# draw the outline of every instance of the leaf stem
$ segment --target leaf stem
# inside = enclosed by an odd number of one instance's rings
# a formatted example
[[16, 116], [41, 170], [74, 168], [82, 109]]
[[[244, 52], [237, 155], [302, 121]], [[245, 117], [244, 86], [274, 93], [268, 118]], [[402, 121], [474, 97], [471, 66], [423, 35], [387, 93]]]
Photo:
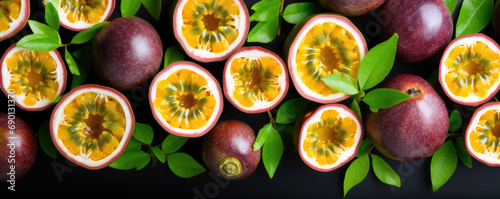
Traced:
[[277, 36], [279, 36], [281, 31], [281, 27], [283, 19], [282, 14], [283, 16], [284, 1], [286, 0], [281, 0], [281, 3], [279, 13], [279, 21], [278, 25]]
[[267, 111], [270, 121], [270, 123], [271, 123], [273, 128], [275, 128], [275, 121], [270, 111]]

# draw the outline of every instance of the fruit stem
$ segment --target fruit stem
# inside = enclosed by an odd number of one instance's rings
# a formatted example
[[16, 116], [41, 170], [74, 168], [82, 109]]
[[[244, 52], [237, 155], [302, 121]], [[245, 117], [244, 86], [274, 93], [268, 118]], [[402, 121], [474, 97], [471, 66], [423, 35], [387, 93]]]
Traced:
[[275, 128], [275, 121], [271, 113], [269, 112], [271, 111], [267, 111], [268, 115], [270, 119], [270, 123], [271, 123], [273, 128]]
[[227, 157], [223, 159], [222, 159], [219, 164], [219, 167], [223, 174], [227, 175], [228, 176], [235, 176], [241, 173], [241, 169], [242, 167], [240, 162], [237, 158], [233, 157]]
[[279, 36], [281, 31], [282, 17], [283, 10], [284, 6], [284, 1], [286, 0], [281, 0], [281, 3], [279, 13], [279, 21], [277, 33], [277, 36]]
[[413, 97], [417, 97], [421, 95], [422, 91], [421, 93], [421, 90], [413, 88], [407, 90], [407, 94]]

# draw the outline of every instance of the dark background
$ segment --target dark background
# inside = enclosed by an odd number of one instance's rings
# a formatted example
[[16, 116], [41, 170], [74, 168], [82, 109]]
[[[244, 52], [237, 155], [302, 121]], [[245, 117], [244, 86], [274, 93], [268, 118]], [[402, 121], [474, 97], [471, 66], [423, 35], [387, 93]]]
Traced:
[[[166, 164], [159, 162], [154, 165], [150, 164], [141, 170], [129, 170], [125, 171], [108, 168], [93, 171], [76, 166], [59, 154], [57, 159], [52, 159], [39, 149], [38, 157], [32, 169], [23, 178], [16, 180], [16, 191], [24, 193], [40, 193], [46, 196], [76, 196], [103, 197], [98, 193], [107, 193], [121, 195], [121, 193], [137, 196], [148, 194], [170, 198], [299, 198], [342, 198], [344, 176], [349, 163], [339, 169], [325, 173], [315, 171], [304, 164], [297, 153], [286, 148], [273, 179], [270, 179], [262, 162], [250, 177], [241, 181], [225, 181], [217, 178], [209, 171], [188, 179], [181, 178], [172, 173]], [[448, 182], [437, 191], [433, 193], [430, 177], [430, 158], [412, 162], [398, 162], [382, 156], [399, 175], [402, 183], [400, 188], [390, 186], [378, 181], [371, 168], [365, 179], [349, 191], [346, 198], [500, 198], [500, 171], [496, 168], [489, 167], [473, 159], [473, 168], [468, 168], [459, 161], [456, 170]], [[146, 123], [152, 126], [155, 131], [154, 144], [160, 144], [167, 134], [152, 117], [147, 97], [147, 88], [140, 88], [126, 94], [134, 108], [137, 122]], [[158, 22], [153, 20], [143, 6], [136, 15], [149, 21], [158, 31], [162, 39], [165, 51], [170, 45], [176, 45], [176, 41], [169, 32], [169, 20], [168, 16], [172, 1], [163, 0], [161, 18]], [[427, 79], [437, 68], [441, 53], [425, 62], [414, 64], [396, 62], [389, 76], [405, 73], [411, 73]], [[226, 99], [221, 119], [232, 118], [242, 120], [251, 126], [256, 132], [269, 121], [267, 113], [257, 114], [245, 114], [236, 109]], [[362, 17], [350, 18], [364, 35], [369, 47], [376, 45], [378, 32], [377, 20], [372, 13]], [[36, 133], [42, 121], [49, 118], [52, 108], [42, 112], [27, 112], [18, 108], [15, 115], [26, 120]], [[283, 20], [281, 34], [270, 44], [251, 43], [245, 42], [245, 46], [261, 46], [282, 55], [282, 49], [286, 36], [293, 26]], [[201, 138], [192, 138], [179, 150], [191, 155], [204, 166], [200, 153]], [[31, 14], [30, 19], [44, 22], [43, 6], [39, 0], [31, 2]], [[467, 107], [452, 103], [443, 95], [450, 112], [455, 109], [460, 111], [466, 122], [475, 108]], [[218, 62], [206, 64], [196, 62], [206, 68], [222, 83], [221, 79], [224, 62]], [[0, 42], [1, 53], [23, 36], [31, 33], [27, 25], [24, 29], [10, 39]], [[60, 32], [63, 43], [68, 43], [76, 33], [61, 27]], [[117, 1], [114, 12], [110, 19], [120, 17], [120, 1]], [[101, 83], [92, 72], [85, 83]], [[299, 97], [290, 79], [289, 95]], [[494, 38], [490, 24], [482, 32]], [[245, 1], [250, 14], [254, 13], [250, 8], [257, 0]], [[8, 192], [6, 183], [1, 183], [0, 193]], [[69, 48], [71, 52], [83, 46], [73, 45]], [[71, 75], [68, 75], [67, 93], [70, 87]], [[7, 100], [0, 100], [7, 112]], [[286, 0], [285, 6], [296, 1]], [[59, 48], [60, 53], [64, 56], [64, 48]], [[456, 24], [457, 10], [453, 17]], [[460, 0], [457, 9], [462, 5]], [[252, 22], [250, 28], [257, 23]], [[277, 109], [270, 111], [275, 114]], [[193, 60], [186, 56], [186, 60]]]

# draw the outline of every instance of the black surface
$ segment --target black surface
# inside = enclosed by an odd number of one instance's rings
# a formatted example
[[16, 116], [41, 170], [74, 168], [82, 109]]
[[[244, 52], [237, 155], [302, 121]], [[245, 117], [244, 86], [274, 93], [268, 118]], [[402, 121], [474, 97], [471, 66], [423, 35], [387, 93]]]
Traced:
[[[166, 164], [158, 163], [154, 166], [150, 164], [140, 171], [132, 170], [125, 171], [108, 168], [93, 171], [76, 166], [59, 155], [57, 159], [52, 159], [40, 150], [35, 165], [24, 177], [16, 181], [16, 191], [24, 193], [40, 193], [44, 196], [73, 196], [103, 197], [95, 193], [129, 194], [129, 197], [151, 195], [169, 198], [334, 198], [343, 198], [343, 181], [347, 165], [328, 173], [317, 172], [304, 164], [297, 153], [286, 149], [273, 179], [270, 179], [261, 161], [253, 176], [241, 181], [226, 181], [216, 178], [208, 171], [192, 178], [184, 179], [173, 174]], [[430, 178], [430, 158], [413, 162], [398, 162], [382, 156], [401, 177], [402, 184], [400, 188], [392, 187], [379, 181], [371, 170], [363, 181], [349, 191], [346, 198], [500, 198], [500, 170], [489, 167], [473, 159], [473, 167], [469, 169], [459, 161], [455, 172], [448, 182], [437, 191], [433, 193]], [[147, 99], [147, 88], [139, 89], [126, 94], [134, 107], [137, 122], [150, 124], [155, 130], [154, 144], [159, 144], [167, 134], [152, 117]], [[160, 21], [155, 22], [142, 6], [137, 15], [147, 20], [156, 27], [163, 41], [164, 49], [176, 43], [168, 30], [168, 14], [172, 1], [162, 1], [162, 13]], [[438, 68], [439, 53], [430, 60], [417, 64], [407, 64], [396, 61], [390, 76], [403, 73], [410, 73], [426, 78]], [[221, 119], [232, 118], [239, 119], [249, 124], [256, 132], [265, 124], [269, 122], [267, 113], [257, 114], [243, 114], [226, 101]], [[378, 43], [377, 38], [376, 20], [372, 14], [350, 19], [366, 37], [369, 48]], [[27, 112], [17, 108], [16, 115], [25, 119], [36, 132], [43, 120], [49, 117], [52, 109], [41, 112]], [[246, 43], [245, 46], [259, 45], [282, 55], [282, 49], [286, 35], [293, 26], [283, 21], [281, 35], [270, 44]], [[190, 139], [180, 151], [188, 153], [201, 163], [200, 148], [201, 138]], [[44, 13], [41, 1], [31, 1], [32, 10], [30, 19], [44, 22]], [[224, 61], [207, 64], [198, 63], [206, 68], [221, 82]], [[27, 26], [19, 33], [13, 37], [0, 43], [2, 52], [23, 36], [32, 33]], [[465, 122], [474, 108], [452, 104], [443, 96], [448, 103], [449, 112], [454, 109], [460, 110]], [[61, 27], [60, 33], [64, 43], [68, 43], [75, 33]], [[118, 0], [114, 12], [110, 19], [120, 17]], [[100, 83], [92, 73], [86, 83]], [[7, 193], [7, 183], [0, 183], [0, 193]], [[250, 9], [256, 0], [246, 1], [249, 12], [254, 13]], [[492, 37], [491, 24], [483, 31]], [[294, 96], [298, 96], [293, 85], [288, 92]], [[6, 100], [1, 100], [2, 105], [7, 109]], [[70, 51], [82, 46], [70, 46]], [[285, 6], [289, 4], [298, 1], [286, 1]], [[59, 48], [61, 55], [63, 55], [63, 48]], [[456, 22], [456, 11], [453, 20]]]

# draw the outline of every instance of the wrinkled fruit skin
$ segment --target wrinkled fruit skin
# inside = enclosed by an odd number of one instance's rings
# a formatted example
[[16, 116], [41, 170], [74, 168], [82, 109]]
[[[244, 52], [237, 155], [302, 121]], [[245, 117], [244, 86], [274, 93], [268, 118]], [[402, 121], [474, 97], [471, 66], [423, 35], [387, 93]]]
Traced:
[[[208, 168], [220, 177], [229, 180], [240, 180], [246, 178], [254, 172], [261, 158], [261, 149], [253, 152], [253, 144], [255, 141], [255, 134], [252, 128], [243, 122], [241, 121], [229, 119], [217, 123], [211, 131], [204, 137], [202, 145], [202, 158]], [[229, 176], [220, 170], [220, 163], [227, 157], [233, 157], [239, 160], [241, 164], [241, 172], [237, 175]]]
[[[8, 180], [16, 180], [24, 176], [32, 167], [36, 159], [38, 151], [38, 146], [33, 132], [30, 126], [22, 119], [11, 114], [9, 120], [9, 114], [5, 113], [0, 113], [0, 146], [2, 146], [0, 150], [0, 182], [5, 182]], [[10, 170], [13, 165], [14, 170]], [[14, 129], [12, 133], [10, 130]]]
[[397, 55], [398, 59], [404, 62], [412, 63], [421, 62], [430, 58], [447, 45], [451, 39], [453, 31], [453, 22], [449, 11], [442, 0], [421, 0], [417, 1], [411, 0], [387, 0], [381, 7], [378, 14], [381, 20], [381, 38], [385, 40], [391, 37], [394, 33], [398, 33], [399, 39], [397, 49]]
[[385, 1], [386, 0], [319, 0], [319, 1], [324, 8], [330, 11], [335, 12], [341, 14], [345, 16], [354, 17], [363, 15], [367, 14], [381, 6]]
[[105, 26], [96, 36], [93, 42], [92, 49], [92, 55], [95, 72], [102, 81], [112, 87], [120, 91], [130, 91], [134, 88], [142, 85], [153, 77], [159, 69], [163, 57], [163, 48], [161, 39], [155, 28], [146, 21], [137, 17], [124, 17], [115, 19]]
[[387, 109], [381, 109], [376, 113], [368, 110], [365, 123], [368, 136], [375, 147], [382, 153], [388, 157], [402, 161], [412, 161], [421, 159], [431, 155], [440, 148], [444, 141], [448, 132], [449, 119], [445, 103], [438, 94], [427, 81], [415, 75], [403, 74], [392, 78], [381, 84], [381, 88], [386, 88], [395, 89], [404, 92], [411, 90], [420, 90], [420, 94], [417, 93], [411, 94], [412, 98]]

